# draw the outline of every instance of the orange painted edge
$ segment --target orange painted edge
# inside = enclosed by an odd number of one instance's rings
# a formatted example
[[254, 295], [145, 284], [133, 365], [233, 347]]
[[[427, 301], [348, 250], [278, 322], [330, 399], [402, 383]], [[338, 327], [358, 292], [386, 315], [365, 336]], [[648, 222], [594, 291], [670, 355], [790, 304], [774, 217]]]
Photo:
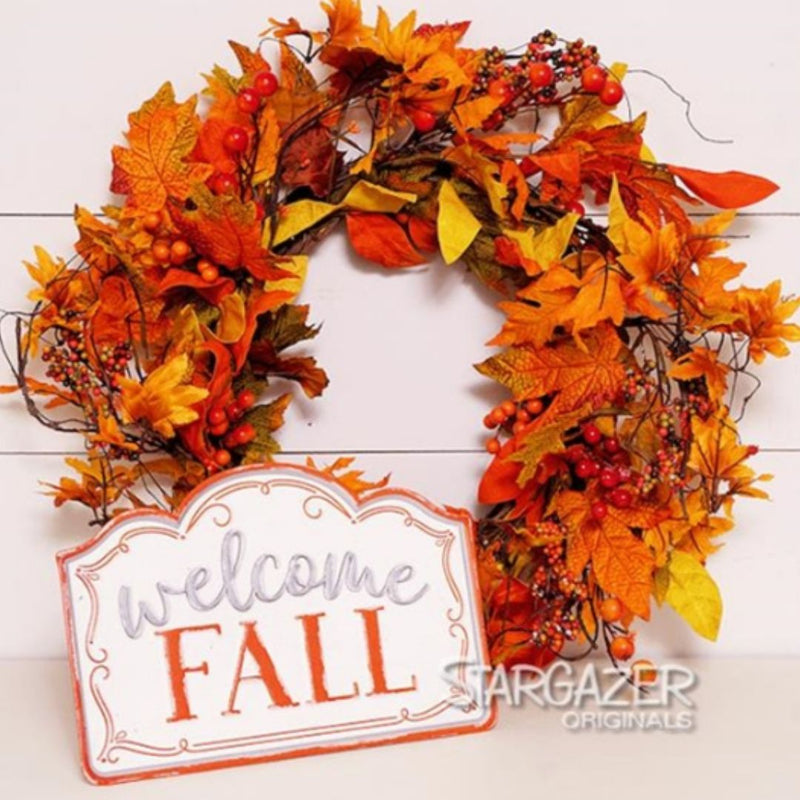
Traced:
[[[304, 465], [272, 462], [267, 464], [251, 465], [227, 470], [209, 478], [189, 492], [174, 513], [158, 509], [137, 509], [123, 512], [108, 523], [94, 536], [79, 545], [55, 554], [61, 586], [64, 618], [82, 770], [89, 783], [102, 786], [252, 764], [408, 742], [487, 731], [496, 724], [498, 707], [495, 698], [491, 703], [488, 717], [484, 722], [443, 728], [439, 730], [406, 733], [368, 741], [303, 747], [275, 754], [245, 756], [182, 766], [139, 770], [121, 775], [107, 777], [94, 772], [90, 765], [74, 638], [66, 564], [69, 559], [86, 551], [108, 536], [119, 523], [145, 516], [155, 516], [177, 521], [196, 495], [232, 475], [283, 469], [295, 470], [314, 477], [345, 492], [358, 509], [377, 498], [402, 495], [418, 503], [433, 513], [465, 524], [474, 546], [476, 538], [475, 520], [466, 510], [440, 506], [415, 492], [401, 488], [384, 488], [372, 491], [360, 498], [329, 476]], [[469, 548], [468, 559], [473, 601], [478, 609], [478, 630], [484, 663], [490, 664], [479, 586], [475, 546]]]

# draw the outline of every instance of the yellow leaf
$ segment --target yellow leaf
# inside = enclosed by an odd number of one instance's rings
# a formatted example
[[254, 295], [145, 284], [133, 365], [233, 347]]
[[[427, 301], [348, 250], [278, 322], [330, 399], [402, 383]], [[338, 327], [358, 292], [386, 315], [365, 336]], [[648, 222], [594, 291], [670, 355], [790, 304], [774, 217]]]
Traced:
[[572, 234], [580, 216], [569, 212], [553, 225], [547, 227], [537, 233], [531, 228], [521, 232], [506, 231], [504, 235], [518, 243], [523, 257], [522, 261], [523, 267], [528, 275], [534, 276], [548, 269], [559, 261], [569, 244]]
[[273, 247], [293, 238], [299, 234], [315, 225], [338, 210], [337, 205], [315, 200], [304, 199], [290, 204], [281, 208], [280, 215], [272, 242]]
[[278, 154], [280, 143], [280, 128], [275, 111], [271, 106], [265, 106], [258, 119], [259, 131], [258, 145], [255, 158], [254, 174], [252, 182], [255, 187], [272, 179], [276, 173]]
[[27, 298], [33, 302], [43, 301], [47, 299], [45, 291], [52, 282], [66, 270], [66, 264], [62, 259], [54, 260], [46, 250], [39, 246], [35, 246], [34, 250], [36, 258], [36, 264], [29, 262], [23, 262], [30, 276], [41, 287], [30, 290]]
[[406, 204], [415, 202], [417, 198], [416, 194], [392, 190], [382, 186], [365, 181], [360, 181], [351, 188], [340, 205], [340, 207], [363, 211], [381, 213], [398, 213]]
[[283, 302], [289, 303], [294, 301], [299, 294], [304, 284], [307, 275], [309, 259], [307, 255], [297, 254], [280, 261], [279, 267], [285, 271], [292, 273], [291, 277], [287, 277], [270, 284], [270, 288], [276, 291], [285, 292], [289, 293], [289, 297]]
[[244, 332], [246, 325], [246, 313], [244, 300], [241, 294], [235, 291], [221, 299], [218, 305], [221, 313], [216, 329], [216, 338], [225, 343], [237, 342]]
[[437, 220], [437, 232], [443, 258], [447, 264], [451, 264], [460, 258], [476, 237], [481, 228], [481, 224], [459, 196], [451, 182], [446, 180], [442, 182], [439, 194], [439, 210]]
[[722, 616], [722, 601], [719, 589], [703, 565], [691, 556], [680, 551], [673, 551], [668, 565], [669, 581], [664, 598], [689, 624], [699, 635], [713, 641], [717, 638]]
[[272, 243], [276, 247], [317, 224], [337, 211], [345, 209], [379, 213], [396, 213], [407, 204], [415, 202], [417, 198], [415, 194], [393, 190], [365, 181], [359, 181], [347, 194], [340, 204], [332, 204], [314, 200], [301, 200], [283, 207]]
[[143, 383], [127, 377], [118, 378], [122, 408], [125, 422], [144, 421], [150, 424], [155, 431], [169, 439], [175, 436], [175, 426], [186, 425], [198, 419], [198, 413], [190, 406], [208, 397], [208, 391], [204, 388], [182, 384], [189, 370], [189, 357], [184, 353], [163, 364], [147, 376]]

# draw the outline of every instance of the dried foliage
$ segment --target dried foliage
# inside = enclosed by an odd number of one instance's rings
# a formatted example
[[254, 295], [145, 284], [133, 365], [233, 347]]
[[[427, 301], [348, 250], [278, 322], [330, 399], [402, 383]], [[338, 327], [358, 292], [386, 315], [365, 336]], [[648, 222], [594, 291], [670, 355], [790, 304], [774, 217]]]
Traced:
[[[477, 368], [508, 389], [509, 399], [487, 415], [492, 455], [478, 493], [493, 508], [479, 524], [481, 573], [492, 653], [496, 661], [546, 663], [574, 641], [586, 651], [605, 644], [614, 660], [631, 657], [631, 622], [649, 617], [651, 598], [672, 605], [702, 636], [716, 637], [722, 602], [704, 564], [729, 529], [735, 496], [764, 497], [748, 461], [757, 449], [738, 442], [732, 392], [767, 355], [784, 356], [800, 330], [788, 321], [799, 301], [782, 299], [779, 282], [760, 290], [737, 283], [744, 266], [723, 254], [723, 234], [735, 215], [729, 210], [697, 223], [684, 210], [701, 200], [727, 210], [756, 202], [777, 188], [767, 180], [739, 173], [714, 174], [658, 162], [642, 140], [645, 118], [625, 121], [612, 112], [623, 97], [624, 66], [602, 67], [596, 48], [543, 31], [517, 52], [461, 47], [468, 23], [418, 26], [413, 13], [393, 26], [381, 10], [374, 26], [366, 25], [356, 0], [330, 0], [326, 31], [307, 31], [295, 20], [272, 24], [262, 43], [278, 53], [275, 73], [259, 50], [231, 43], [241, 68], [236, 76], [216, 66], [207, 77], [202, 115], [194, 98], [178, 103], [168, 83], [130, 117], [126, 146], [114, 147], [112, 189], [122, 199], [98, 217], [78, 207], [76, 255], [67, 262], [36, 249], [32, 313], [15, 315], [18, 350], [11, 362], [30, 413], [53, 429], [84, 434], [88, 461], [68, 460], [76, 474], [49, 488], [58, 506], [70, 500], [89, 506], [99, 524], [126, 507], [158, 504], [172, 509], [193, 486], [220, 469], [270, 459], [291, 393], [274, 394], [274, 379], [294, 380], [310, 398], [322, 393], [328, 378], [311, 356], [292, 354], [292, 347], [317, 335], [307, 307], [296, 302], [313, 245], [342, 222], [355, 253], [388, 269], [410, 268], [440, 254], [446, 263], [461, 261], [476, 278], [501, 293], [505, 324], [491, 343], [504, 348]], [[607, 226], [584, 215], [585, 196], [609, 209]], [[352, 470], [340, 478], [355, 493], [372, 487]], [[47, 378], [37, 380], [31, 370], [41, 359]]]

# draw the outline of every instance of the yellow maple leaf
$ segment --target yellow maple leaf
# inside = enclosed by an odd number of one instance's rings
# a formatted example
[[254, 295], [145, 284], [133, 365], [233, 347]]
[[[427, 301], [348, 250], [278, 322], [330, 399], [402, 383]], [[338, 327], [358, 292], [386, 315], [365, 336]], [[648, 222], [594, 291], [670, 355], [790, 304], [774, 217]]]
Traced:
[[676, 361], [669, 370], [668, 375], [676, 380], [687, 381], [704, 377], [711, 399], [717, 401], [722, 399], [727, 389], [727, 376], [730, 370], [729, 366], [719, 361], [718, 354], [704, 347], [695, 347], [694, 349]]
[[580, 218], [577, 214], [567, 213], [553, 225], [548, 226], [537, 232], [531, 227], [522, 232], [512, 231], [505, 231], [505, 235], [519, 245], [523, 269], [530, 276], [535, 276], [558, 263], [568, 246], [576, 224]]
[[64, 274], [66, 265], [63, 259], [53, 259], [45, 249], [39, 246], [35, 246], [34, 251], [36, 258], [36, 264], [27, 261], [23, 262], [31, 278], [38, 284], [38, 288], [31, 289], [26, 297], [33, 302], [42, 302], [48, 299], [48, 290], [56, 279]]
[[143, 383], [126, 377], [119, 378], [120, 400], [125, 420], [129, 422], [142, 421], [149, 423], [154, 430], [166, 438], [172, 438], [175, 434], [175, 427], [188, 424], [198, 419], [198, 413], [190, 407], [208, 397], [208, 391], [204, 388], [184, 384], [189, 368], [188, 355], [184, 353], [173, 358], [156, 369], [146, 377]]
[[786, 321], [800, 308], [800, 298], [782, 299], [781, 294], [781, 281], [774, 281], [764, 289], [756, 289], [745, 287], [736, 290], [734, 294], [732, 308], [739, 318], [733, 323], [733, 328], [743, 333], [749, 338], [748, 349], [750, 355], [756, 363], [762, 363], [768, 354], [780, 357], [787, 356], [790, 351], [785, 342], [800, 341], [800, 326]]
[[166, 82], [151, 99], [145, 102], [139, 110], [129, 115], [128, 148], [117, 146], [112, 151], [114, 166], [111, 188], [114, 192], [128, 195], [128, 204], [146, 212], [160, 211], [170, 197], [182, 201], [187, 198], [195, 185], [204, 181], [211, 174], [212, 166], [204, 164], [191, 164], [186, 161], [193, 149], [198, 135], [199, 123], [195, 113], [196, 98], [192, 98], [180, 104], [176, 103], [172, 85]]
[[460, 196], [450, 181], [446, 180], [442, 182], [438, 198], [439, 206], [437, 218], [437, 234], [443, 258], [447, 264], [451, 264], [460, 258], [474, 240], [481, 228], [481, 224]]

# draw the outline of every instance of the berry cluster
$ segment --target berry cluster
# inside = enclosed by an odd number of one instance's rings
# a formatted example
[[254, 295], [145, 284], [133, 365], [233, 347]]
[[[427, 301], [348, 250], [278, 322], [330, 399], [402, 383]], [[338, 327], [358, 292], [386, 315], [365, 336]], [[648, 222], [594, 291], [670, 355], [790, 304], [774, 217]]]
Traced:
[[590, 423], [583, 426], [581, 433], [583, 442], [571, 446], [566, 453], [567, 460], [572, 464], [572, 472], [578, 483], [582, 482], [587, 485], [591, 482], [601, 498], [591, 504], [591, 515], [596, 521], [600, 521], [608, 515], [608, 504], [620, 509], [630, 508], [634, 500], [634, 493], [625, 485], [631, 482], [633, 475], [630, 465], [630, 458], [616, 437], [605, 437], [595, 424]]
[[90, 410], [93, 404], [89, 398], [98, 398], [108, 390], [116, 388], [116, 375], [125, 374], [132, 356], [131, 345], [127, 342], [121, 341], [114, 345], [106, 345], [90, 350], [81, 331], [58, 331], [56, 335], [57, 343], [43, 348], [42, 360], [48, 364], [46, 375], [66, 389], [74, 393], [84, 400], [84, 403]]
[[212, 472], [231, 464], [232, 456], [229, 450], [246, 445], [254, 440], [257, 434], [255, 427], [249, 422], [240, 422], [246, 411], [253, 407], [256, 401], [255, 394], [246, 388], [231, 402], [225, 406], [215, 406], [210, 409], [207, 415], [208, 428], [209, 435], [217, 439], [217, 447], [212, 458], [205, 465], [206, 469]]
[[[535, 398], [519, 403], [509, 400], [505, 401], [493, 409], [490, 413], [485, 416], [483, 421], [486, 428], [493, 429], [498, 428], [514, 435], [518, 434], [537, 416], [544, 410], [544, 404], [541, 399]], [[486, 441], [486, 448], [489, 453], [496, 454], [500, 451], [501, 443], [499, 437], [495, 436]]]

